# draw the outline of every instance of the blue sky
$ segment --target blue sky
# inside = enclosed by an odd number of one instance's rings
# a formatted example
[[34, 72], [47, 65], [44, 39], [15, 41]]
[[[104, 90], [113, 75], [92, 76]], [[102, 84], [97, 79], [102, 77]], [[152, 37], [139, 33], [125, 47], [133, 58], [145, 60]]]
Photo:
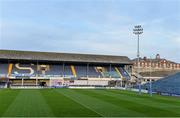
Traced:
[[154, 57], [158, 53], [164, 58], [180, 63], [180, 0], [0, 0], [0, 48], [3, 49], [29, 50], [38, 51], [48, 51], [59, 52], [80, 53], [102, 54], [115, 55], [124, 55], [132, 58], [136, 58], [137, 41], [137, 37], [132, 33], [133, 25], [141, 24], [144, 29], [144, 33], [140, 37], [140, 56]]

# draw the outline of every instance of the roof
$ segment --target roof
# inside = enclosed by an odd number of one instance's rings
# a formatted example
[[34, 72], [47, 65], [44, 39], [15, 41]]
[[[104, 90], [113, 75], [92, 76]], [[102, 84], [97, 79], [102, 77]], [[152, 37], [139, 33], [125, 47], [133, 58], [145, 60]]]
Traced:
[[[177, 63], [163, 58], [159, 59], [148, 59], [150, 58], [143, 59], [145, 58], [140, 58], [140, 61], [143, 62], [147, 62], [151, 63], [149, 62], [156, 63], [160, 63], [166, 61], [169, 63], [171, 63], [175, 64]], [[131, 61], [136, 62], [137, 62], [137, 58], [136, 58]]]
[[85, 54], [81, 54], [65, 53], [46, 52], [26, 51], [10, 50], [9, 50], [0, 50], [0, 59], [4, 59], [19, 60], [32, 60], [49, 61], [72, 62], [79, 62], [96, 63], [103, 63], [120, 64], [132, 64], [132, 62], [128, 57], [124, 56], [120, 56], [104, 55]]
[[180, 72], [179, 70], [173, 70], [171, 71], [155, 71], [149, 72], [151, 71], [145, 72], [140, 72], [140, 75], [144, 77], [164, 77], [175, 74], [175, 73]]

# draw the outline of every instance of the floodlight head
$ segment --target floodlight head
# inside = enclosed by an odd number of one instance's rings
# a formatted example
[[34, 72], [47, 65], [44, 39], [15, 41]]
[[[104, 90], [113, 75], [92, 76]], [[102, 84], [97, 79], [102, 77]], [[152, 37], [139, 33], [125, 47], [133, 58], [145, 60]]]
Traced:
[[144, 33], [142, 32], [144, 31], [134, 31], [133, 33], [137, 35], [140, 34]]
[[133, 32], [135, 35], [139, 35], [143, 33], [143, 27], [142, 29], [141, 25], [137, 25], [135, 26], [134, 27]]

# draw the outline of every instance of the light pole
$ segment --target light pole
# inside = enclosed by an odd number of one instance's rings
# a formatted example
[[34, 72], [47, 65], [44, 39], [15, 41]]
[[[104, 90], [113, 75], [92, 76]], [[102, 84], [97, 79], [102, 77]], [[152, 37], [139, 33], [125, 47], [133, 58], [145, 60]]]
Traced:
[[142, 29], [141, 25], [136, 25], [135, 27], [134, 25], [133, 33], [138, 36], [137, 45], [137, 76], [139, 87], [139, 94], [141, 94], [141, 81], [139, 77], [139, 60], [140, 56], [139, 49], [139, 35], [143, 33], [143, 27]]
[[150, 78], [149, 91], [151, 97], [152, 95], [152, 80], [151, 76], [152, 68], [152, 58], [150, 56], [150, 64], [151, 62], [150, 71]]

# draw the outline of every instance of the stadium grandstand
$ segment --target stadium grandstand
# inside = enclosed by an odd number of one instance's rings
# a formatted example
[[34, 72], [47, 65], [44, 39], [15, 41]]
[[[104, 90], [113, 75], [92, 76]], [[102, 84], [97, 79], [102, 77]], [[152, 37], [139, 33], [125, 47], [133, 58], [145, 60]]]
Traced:
[[124, 56], [97, 55], [87, 54], [76, 54], [64, 53], [42, 52], [25, 51], [9, 50], [0, 50], [0, 74], [1, 86], [14, 87], [24, 86], [25, 87], [37, 87], [41, 86], [48, 87], [74, 86], [119, 86], [123, 87], [127, 85], [131, 78], [132, 66], [132, 62], [128, 57]]
[[[156, 81], [152, 82], [152, 90], [155, 94], [156, 93], [163, 95], [176, 95], [180, 96], [180, 85], [179, 87], [180, 83], [180, 72], [177, 72], [176, 74], [168, 76], [162, 79], [160, 79]], [[149, 90], [149, 83], [147, 83], [143, 85], [142, 88], [148, 90]]]

